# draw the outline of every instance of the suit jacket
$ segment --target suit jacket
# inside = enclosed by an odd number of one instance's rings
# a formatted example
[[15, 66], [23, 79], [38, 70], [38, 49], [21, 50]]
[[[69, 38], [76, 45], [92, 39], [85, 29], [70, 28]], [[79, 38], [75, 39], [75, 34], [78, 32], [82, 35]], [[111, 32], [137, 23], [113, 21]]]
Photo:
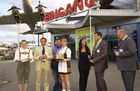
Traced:
[[117, 65], [119, 70], [124, 71], [135, 71], [137, 68], [137, 63], [138, 59], [137, 54], [136, 45], [135, 41], [131, 38], [130, 37], [126, 37], [123, 41], [119, 43], [117, 51], [118, 50], [120, 52], [120, 56], [117, 57]]
[[[41, 63], [42, 65], [41, 60], [39, 60], [39, 56], [43, 55], [42, 54], [42, 46], [40, 46], [36, 48], [34, 54], [34, 60], [36, 60], [36, 69], [37, 71], [41, 69]], [[50, 69], [50, 60], [48, 60], [50, 58], [52, 58], [53, 57], [52, 52], [52, 48], [48, 46], [45, 46], [45, 55], [46, 53], [48, 58], [48, 59], [47, 60], [46, 58], [44, 64], [45, 62], [45, 69], [49, 71]]]
[[108, 62], [107, 57], [108, 51], [108, 47], [106, 42], [102, 40], [96, 49], [95, 48], [94, 46], [93, 51], [92, 55], [93, 53], [92, 57], [94, 61], [94, 64], [95, 72], [101, 72], [105, 70], [107, 67], [108, 69]]

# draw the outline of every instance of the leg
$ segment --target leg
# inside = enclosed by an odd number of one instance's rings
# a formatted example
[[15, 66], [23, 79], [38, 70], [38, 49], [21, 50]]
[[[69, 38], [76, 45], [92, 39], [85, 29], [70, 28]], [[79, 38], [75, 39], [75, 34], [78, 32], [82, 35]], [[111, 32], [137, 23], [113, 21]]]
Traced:
[[64, 74], [60, 74], [61, 79], [62, 83], [62, 89], [64, 90], [65, 89], [66, 91], [66, 87], [65, 78]]
[[66, 77], [64, 78], [65, 80], [67, 91], [71, 91], [70, 80], [69, 74], [65, 74], [64, 76]]
[[54, 80], [54, 84], [53, 91], [56, 91], [57, 87], [56, 85], [57, 79], [56, 72], [54, 68], [52, 68], [52, 73]]
[[26, 83], [24, 84], [23, 85], [23, 91], [27, 91], [28, 84]]
[[54, 61], [54, 69], [56, 77], [56, 88], [57, 90], [55, 91], [62, 91], [62, 87], [61, 80], [58, 70], [58, 64], [59, 62], [58, 61]]
[[107, 91], [107, 88], [106, 83], [104, 79], [104, 72], [95, 72], [96, 81], [97, 91]]
[[23, 89], [22, 84], [19, 84], [19, 91], [23, 91]]
[[89, 73], [89, 69], [88, 71], [83, 71], [79, 70], [80, 75], [79, 80], [79, 91], [86, 91], [87, 83]]
[[40, 91], [40, 87], [42, 74], [42, 69], [38, 71], [37, 70], [37, 74], [36, 77], [37, 75], [36, 80], [36, 91]]
[[45, 79], [44, 82], [44, 91], [49, 91], [49, 82], [48, 78], [49, 74], [49, 71], [45, 71], [44, 74]]
[[136, 71], [122, 71], [121, 73], [122, 77], [125, 87], [126, 91], [133, 91], [134, 87], [134, 83], [135, 79]]
[[30, 72], [30, 64], [28, 63], [26, 63], [24, 67], [24, 78], [23, 91], [27, 91], [28, 83], [29, 76]]
[[17, 77], [19, 85], [19, 90], [22, 91], [23, 91], [23, 87], [24, 79], [24, 75], [23, 64], [19, 63], [17, 65]]
[[54, 68], [52, 68], [53, 77], [55, 82], [53, 89], [55, 91], [61, 91], [62, 86], [61, 85], [61, 81], [60, 76], [58, 72], [58, 69]]
[[58, 91], [62, 91], [62, 84], [60, 76], [58, 72], [57, 73], [57, 83]]

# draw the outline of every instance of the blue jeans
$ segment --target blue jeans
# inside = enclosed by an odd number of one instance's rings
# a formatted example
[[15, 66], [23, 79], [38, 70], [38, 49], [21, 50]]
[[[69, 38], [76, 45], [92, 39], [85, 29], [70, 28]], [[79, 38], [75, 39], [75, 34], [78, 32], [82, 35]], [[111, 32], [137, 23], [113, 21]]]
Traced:
[[51, 63], [52, 72], [55, 83], [53, 89], [53, 91], [62, 91], [61, 79], [59, 74], [58, 71], [58, 61], [54, 60], [52, 60]]

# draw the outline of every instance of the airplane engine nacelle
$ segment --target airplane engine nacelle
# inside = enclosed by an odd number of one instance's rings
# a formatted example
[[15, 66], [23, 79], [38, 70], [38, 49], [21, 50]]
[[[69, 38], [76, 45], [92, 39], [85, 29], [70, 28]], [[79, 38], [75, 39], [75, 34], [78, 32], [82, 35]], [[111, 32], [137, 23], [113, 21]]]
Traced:
[[12, 10], [12, 15], [14, 16], [16, 23], [20, 23], [21, 21], [21, 16], [18, 10]]
[[15, 7], [17, 6], [13, 6], [7, 11], [12, 11], [12, 14], [15, 19], [16, 23], [20, 23], [21, 21], [21, 16], [19, 12], [19, 10], [20, 10], [22, 9]]

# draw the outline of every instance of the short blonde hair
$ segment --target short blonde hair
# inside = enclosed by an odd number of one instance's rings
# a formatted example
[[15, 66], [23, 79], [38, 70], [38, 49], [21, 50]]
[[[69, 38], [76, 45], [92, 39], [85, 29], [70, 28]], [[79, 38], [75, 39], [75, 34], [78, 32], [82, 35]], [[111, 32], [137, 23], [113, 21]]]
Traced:
[[127, 34], [126, 30], [124, 29], [119, 29], [118, 32], [123, 34]]
[[65, 38], [62, 38], [61, 41], [63, 41], [67, 42], [69, 41]]

